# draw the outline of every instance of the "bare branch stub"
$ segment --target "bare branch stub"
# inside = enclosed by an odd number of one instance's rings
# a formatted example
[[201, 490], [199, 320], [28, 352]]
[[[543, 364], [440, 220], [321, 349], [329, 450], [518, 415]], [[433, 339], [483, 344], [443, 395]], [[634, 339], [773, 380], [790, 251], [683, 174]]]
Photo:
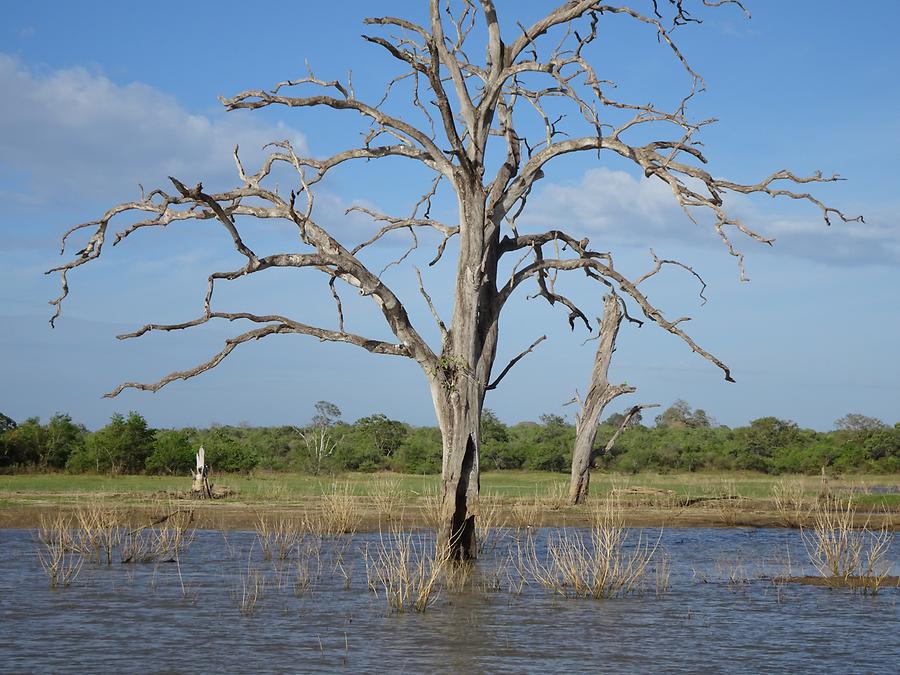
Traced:
[[[298, 112], [317, 110], [333, 113], [335, 122], [362, 123], [361, 139], [326, 157], [303, 157], [286, 141], [275, 140], [255, 173], [247, 173], [236, 148], [237, 187], [214, 193], [173, 177], [174, 194], [158, 188], [108, 210], [99, 219], [78, 224], [63, 236], [63, 254], [69, 237], [87, 233], [86, 244], [66, 262], [49, 271], [60, 273], [61, 294], [52, 301], [54, 323], [69, 292], [69, 272], [100, 257], [108, 237], [116, 246], [142, 230], [205, 220], [217, 222], [242, 260], [240, 268], [210, 272], [201, 314], [189, 320], [165, 325], [149, 324], [129, 336], [135, 338], [151, 330], [180, 331], [214, 320], [249, 322], [260, 325], [234, 337], [208, 362], [171, 374], [152, 384], [125, 383], [111, 393], [130, 387], [154, 391], [175, 380], [190, 378], [220, 364], [237, 345], [276, 334], [294, 333], [356, 345], [372, 352], [409, 357], [419, 364], [429, 386], [444, 441], [442, 537], [461, 558], [474, 553], [474, 523], [467, 506], [477, 494], [479, 427], [485, 392], [498, 384], [512, 364], [493, 378], [501, 312], [518, 286], [534, 283], [534, 296], [566, 309], [569, 325], [590, 327], [599, 296], [613, 294], [622, 317], [639, 325], [644, 321], [629, 314], [629, 304], [715, 366], [732, 382], [731, 370], [682, 329], [686, 317], [669, 320], [641, 289], [643, 282], [669, 267], [680, 267], [706, 285], [690, 264], [653, 256], [654, 268], [632, 280], [615, 268], [612, 252], [592, 249], [588, 239], [562, 228], [530, 233], [518, 223], [536, 184], [565, 156], [576, 154], [600, 158], [614, 154], [648, 179], [662, 181], [689, 219], [705, 213], [745, 278], [743, 254], [733, 239], [740, 236], [769, 245], [773, 241], [728, 210], [727, 195], [758, 195], [804, 202], [819, 210], [826, 223], [860, 221], [825, 203], [807, 188], [836, 181], [839, 177], [778, 170], [757, 182], [730, 181], [711, 169], [699, 138], [712, 120], [692, 120], [687, 113], [691, 102], [703, 89], [704, 81], [677, 40], [683, 30], [694, 29], [708, 10], [745, 8], [738, 0], [660, 0], [644, 4], [646, 12], [627, 5], [577, 0], [561, 4], [527, 26], [500, 15], [493, 0], [452, 4], [430, 0], [424, 24], [386, 15], [365, 20], [374, 33], [363, 38], [397, 67], [379, 100], [364, 101], [349, 80], [319, 78], [312, 70], [269, 88], [244, 91], [221, 101], [227, 110], [280, 107]], [[432, 175], [408, 215], [383, 214], [371, 207], [353, 207], [374, 219], [376, 228], [359, 242], [346, 248], [317, 219], [316, 188], [327, 176], [349, 163], [376, 165], [386, 158], [410, 162]], [[441, 332], [441, 345], [431, 347], [417, 330], [401, 298], [362, 258], [385, 237], [404, 229], [413, 241], [396, 262], [410, 264], [420, 242], [417, 233], [432, 230], [441, 236], [430, 264], [444, 263], [447, 250], [456, 255], [451, 316], [440, 317], [422, 282], [419, 288]], [[303, 324], [290, 318], [214, 309], [215, 286], [275, 268], [289, 268], [320, 273], [337, 308], [337, 330]], [[660, 49], [686, 79], [683, 97], [669, 109], [626, 98], [593, 61], [599, 36], [625, 20], [656, 37]], [[375, 303], [392, 335], [391, 342], [370, 339], [348, 330], [337, 282], [344, 282]], [[240, 233], [245, 222], [255, 218], [287, 221], [297, 229], [297, 249], [270, 253], [252, 251]], [[439, 187], [452, 195], [459, 212], [446, 223], [431, 215], [431, 205]], [[587, 276], [600, 292], [585, 299], [563, 288], [570, 271]], [[272, 177], [276, 166], [294, 172], [288, 196], [283, 196]], [[402, 95], [410, 114], [393, 114]]]
[[661, 407], [657, 402], [652, 404], [638, 404], [630, 407], [624, 416], [621, 422], [616, 430], [598, 454], [605, 455], [609, 454], [612, 450], [621, 434], [627, 429], [636, 415], [645, 409]]
[[485, 389], [488, 390], [492, 390], [496, 389], [500, 382], [506, 375], [519, 361], [530, 353], [543, 341], [547, 339], [547, 335], [542, 335], [537, 339], [526, 349], [515, 357], [507, 364], [494, 381], [489, 384]]

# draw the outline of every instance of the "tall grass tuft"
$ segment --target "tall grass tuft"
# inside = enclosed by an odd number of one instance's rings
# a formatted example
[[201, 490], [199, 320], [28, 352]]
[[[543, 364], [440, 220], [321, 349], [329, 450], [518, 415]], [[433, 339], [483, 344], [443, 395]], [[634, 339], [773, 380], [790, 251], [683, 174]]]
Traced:
[[476, 536], [479, 552], [483, 553], [495, 549], [506, 536], [508, 532], [499, 500], [496, 496], [488, 495], [480, 495], [473, 508], [475, 514]]
[[720, 484], [717, 490], [717, 498], [715, 502], [716, 511], [721, 522], [730, 527], [736, 524], [739, 516], [742, 511], [744, 503], [744, 499], [737, 491], [734, 480], [727, 480], [723, 479]]
[[256, 536], [262, 552], [264, 559], [269, 560], [275, 557], [281, 560], [286, 560], [298, 546], [302, 540], [306, 530], [304, 522], [293, 517], [281, 515], [271, 517], [258, 512], [255, 525]]
[[368, 544], [363, 550], [368, 588], [376, 594], [383, 594], [388, 607], [393, 612], [402, 613], [408, 611], [423, 613], [436, 600], [439, 582], [450, 561], [449, 547], [438, 547], [432, 537], [428, 537], [421, 533], [404, 532], [395, 523], [387, 533], [381, 531], [378, 544]]
[[554, 482], [549, 485], [546, 492], [541, 501], [546, 508], [550, 510], [559, 510], [567, 508], [569, 505], [568, 485], [558, 482]]
[[583, 597], [604, 598], [621, 596], [641, 590], [651, 562], [659, 547], [659, 537], [654, 543], [647, 539], [641, 530], [635, 535], [625, 528], [622, 506], [617, 498], [611, 497], [598, 505], [593, 515], [593, 525], [586, 535], [566, 528], [548, 533], [546, 552], [543, 556], [539, 555], [533, 537], [527, 537], [519, 554], [519, 560], [525, 571], [539, 584], [567, 597]]
[[76, 530], [77, 534], [75, 548], [82, 555], [98, 563], [105, 559], [107, 564], [112, 564], [113, 554], [122, 539], [124, 532], [121, 526], [120, 515], [115, 509], [103, 506], [100, 501], [96, 500], [83, 505], [75, 510]]
[[885, 525], [877, 530], [869, 529], [868, 522], [858, 529], [853, 528], [856, 511], [852, 493], [845, 497], [830, 495], [819, 501], [812, 513], [812, 528], [800, 530], [810, 562], [820, 575], [832, 581], [837, 585], [848, 585], [852, 578], [865, 593], [876, 594], [891, 571], [892, 562], [888, 556], [894, 535]]
[[356, 534], [362, 519], [362, 514], [358, 498], [353, 494], [351, 485], [347, 483], [340, 484], [333, 483], [330, 491], [324, 494], [321, 501], [322, 507], [318, 521], [313, 524], [313, 530], [325, 536], [334, 536], [344, 534]]
[[240, 570], [233, 594], [237, 602], [240, 614], [245, 617], [251, 617], [255, 612], [259, 601], [262, 597], [265, 589], [265, 576], [260, 570], [253, 567], [251, 563], [252, 557], [252, 546], [248, 555], [246, 570]]
[[441, 508], [442, 496], [439, 488], [431, 487], [423, 490], [421, 501], [421, 508], [422, 518], [428, 528], [435, 530], [440, 526], [441, 520]]
[[83, 557], [73, 553], [73, 540], [70, 519], [59, 512], [51, 518], [41, 515], [38, 533], [38, 558], [52, 588], [67, 587], [76, 580], [84, 561]]
[[392, 520], [400, 517], [406, 496], [402, 483], [399, 479], [382, 477], [375, 477], [370, 494], [375, 509], [380, 519]]
[[530, 498], [526, 497], [516, 500], [511, 509], [511, 522], [514, 527], [518, 529], [524, 529], [536, 527], [540, 524], [543, 506], [539, 497], [536, 495]]
[[798, 528], [804, 526], [812, 508], [805, 503], [802, 481], [796, 479], [781, 479], [772, 485], [772, 494], [776, 510], [779, 515], [780, 522], [787, 527]]
[[170, 504], [166, 509], [167, 513], [154, 519], [147, 525], [131, 530], [123, 530], [119, 539], [119, 556], [122, 563], [179, 562], [180, 553], [187, 550], [196, 536], [196, 531], [193, 526], [194, 512], [175, 508]]

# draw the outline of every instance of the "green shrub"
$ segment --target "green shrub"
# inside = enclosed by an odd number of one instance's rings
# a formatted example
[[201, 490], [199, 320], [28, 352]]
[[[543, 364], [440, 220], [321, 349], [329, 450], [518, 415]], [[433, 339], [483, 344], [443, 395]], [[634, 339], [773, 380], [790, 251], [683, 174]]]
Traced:
[[187, 433], [180, 431], [165, 431], [157, 434], [154, 445], [154, 451], [145, 461], [146, 470], [150, 473], [161, 474], [186, 474], [195, 468], [195, 452]]

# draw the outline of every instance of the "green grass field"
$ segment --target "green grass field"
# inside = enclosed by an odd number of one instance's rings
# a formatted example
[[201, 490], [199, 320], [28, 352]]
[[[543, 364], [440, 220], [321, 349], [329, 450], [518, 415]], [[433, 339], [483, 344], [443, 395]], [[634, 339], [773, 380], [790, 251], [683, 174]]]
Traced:
[[[320, 496], [330, 491], [335, 483], [346, 485], [352, 493], [362, 496], [370, 495], [386, 482], [391, 481], [412, 498], [439, 490], [440, 477], [435, 475], [421, 476], [412, 475], [355, 473], [317, 477], [301, 474], [260, 472], [251, 476], [237, 475], [212, 476], [213, 485], [229, 488], [234, 494], [231, 500], [252, 502], [283, 501]], [[6, 503], [27, 500], [32, 496], [71, 498], [82, 495], [115, 495], [123, 499], [149, 497], [162, 493], [182, 492], [190, 488], [189, 477], [128, 475], [115, 476], [80, 474], [23, 474], [0, 476], [0, 498]], [[603, 494], [614, 488], [645, 488], [670, 491], [681, 497], [695, 497], [725, 494], [755, 499], [771, 497], [774, 485], [780, 480], [801, 480], [805, 493], [814, 496], [821, 488], [820, 477], [777, 477], [759, 474], [717, 473], [612, 475], [598, 473], [592, 476], [591, 486], [593, 494]], [[568, 474], [542, 472], [505, 471], [482, 473], [481, 494], [507, 498], [541, 497], [566, 490], [568, 483]], [[900, 475], [850, 475], [829, 480], [829, 487], [842, 491], [854, 490], [860, 503], [900, 504], [900, 494], [873, 493], [872, 488], [900, 488]]]

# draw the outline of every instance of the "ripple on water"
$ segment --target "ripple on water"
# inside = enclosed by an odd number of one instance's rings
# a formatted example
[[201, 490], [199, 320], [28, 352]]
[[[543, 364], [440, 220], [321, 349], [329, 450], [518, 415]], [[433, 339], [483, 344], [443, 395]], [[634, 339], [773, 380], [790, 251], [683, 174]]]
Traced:
[[[809, 572], [800, 536], [794, 531], [770, 529], [666, 529], [660, 539], [671, 560], [670, 591], [658, 597], [651, 586], [643, 595], [603, 600], [566, 599], [527, 584], [519, 594], [478, 590], [459, 594], [444, 592], [426, 614], [393, 614], [367, 589], [361, 549], [379, 535], [357, 535], [342, 559], [350, 579], [349, 589], [324, 548], [322, 575], [300, 599], [293, 594], [293, 563], [279, 573], [279, 565], [262, 559], [253, 533], [200, 532], [180, 564], [85, 566], [72, 587], [52, 591], [37, 561], [33, 533], [25, 530], [0, 530], [0, 660], [4, 672], [182, 671], [239, 672], [374, 672], [662, 672], [896, 672], [900, 590], [890, 588], [874, 598], [847, 591], [772, 583], [774, 577]], [[267, 585], [252, 617], [240, 615], [236, 594], [249, 569], [264, 575]], [[483, 569], [497, 564], [504, 554], [495, 552], [477, 564]], [[537, 532], [539, 546], [547, 532]]]

